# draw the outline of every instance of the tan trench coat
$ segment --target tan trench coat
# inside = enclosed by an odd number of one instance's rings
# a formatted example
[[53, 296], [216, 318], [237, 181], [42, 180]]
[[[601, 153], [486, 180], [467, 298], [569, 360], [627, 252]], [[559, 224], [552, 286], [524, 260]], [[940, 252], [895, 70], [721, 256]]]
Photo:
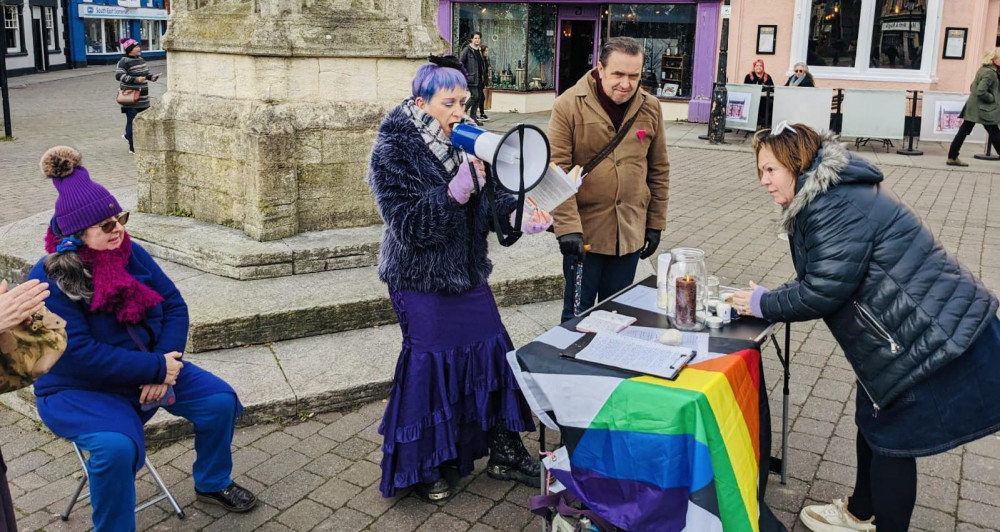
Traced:
[[[637, 113], [641, 113], [616, 149], [585, 177], [577, 194], [552, 211], [556, 236], [572, 233], [582, 233], [585, 243], [592, 245], [591, 252], [607, 255], [624, 255], [640, 250], [645, 244], [645, 228], [665, 230], [669, 182], [669, 165], [659, 100], [640, 89], [625, 114], [623, 125]], [[575, 165], [583, 166], [615, 136], [616, 132], [611, 120], [598, 101], [596, 81], [588, 71], [577, 84], [558, 97], [554, 104], [547, 132], [551, 146], [551, 161], [567, 171]], [[646, 132], [640, 141], [638, 133], [641, 129]]]

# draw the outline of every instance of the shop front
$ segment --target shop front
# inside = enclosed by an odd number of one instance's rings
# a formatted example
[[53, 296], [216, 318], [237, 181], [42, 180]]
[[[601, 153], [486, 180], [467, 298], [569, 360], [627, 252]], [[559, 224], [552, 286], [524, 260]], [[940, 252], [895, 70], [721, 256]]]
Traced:
[[443, 37], [451, 42], [453, 54], [458, 55], [476, 31], [480, 32], [491, 63], [492, 108], [498, 112], [536, 112], [550, 109], [556, 96], [571, 87], [597, 63], [601, 44], [610, 37], [631, 36], [643, 44], [645, 59], [641, 83], [646, 90], [660, 99], [665, 119], [685, 119], [706, 123], [709, 113], [714, 67], [717, 56], [717, 38], [720, 5], [718, 1], [694, 2], [636, 2], [625, 4], [589, 2], [467, 2], [463, 0], [440, 0], [439, 28]]
[[71, 57], [75, 65], [116, 63], [122, 54], [120, 39], [130, 37], [140, 42], [143, 56], [148, 58], [163, 57], [162, 38], [168, 16], [167, 10], [163, 8], [163, 0], [120, 0], [114, 3], [83, 2], [79, 0], [72, 0], [70, 27]]
[[728, 76], [730, 80], [742, 79], [756, 58], [764, 59], [777, 84], [783, 84], [795, 62], [805, 62], [821, 88], [897, 89], [966, 93], [985, 50], [996, 46], [1000, 0], [966, 0], [959, 2], [944, 0], [747, 0], [733, 4]]
[[3, 13], [3, 46], [9, 76], [63, 69], [67, 67], [61, 28], [62, 10], [57, 0], [0, 0], [0, 7]]

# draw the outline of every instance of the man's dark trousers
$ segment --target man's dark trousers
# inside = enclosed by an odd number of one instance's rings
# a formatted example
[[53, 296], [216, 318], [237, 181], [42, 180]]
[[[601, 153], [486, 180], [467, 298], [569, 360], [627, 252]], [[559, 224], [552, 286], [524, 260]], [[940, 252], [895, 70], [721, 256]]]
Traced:
[[[596, 299], [603, 300], [630, 285], [634, 280], [639, 258], [640, 250], [636, 252], [621, 256], [604, 255], [593, 253], [587, 253], [584, 260], [580, 304], [580, 311], [588, 309], [594, 305]], [[563, 255], [563, 268], [565, 281], [564, 296], [564, 303], [561, 322], [574, 318], [574, 293], [576, 256]]]

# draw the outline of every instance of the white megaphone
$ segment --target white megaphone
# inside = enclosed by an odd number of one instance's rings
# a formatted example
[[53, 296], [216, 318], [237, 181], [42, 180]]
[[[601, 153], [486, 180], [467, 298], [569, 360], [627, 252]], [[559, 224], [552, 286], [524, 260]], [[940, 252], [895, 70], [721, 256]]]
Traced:
[[[499, 217], [493, 208], [494, 226], [501, 244], [507, 246], [513, 244], [520, 236], [520, 227], [524, 206], [525, 194], [541, 182], [547, 172], [550, 158], [550, 147], [546, 135], [536, 126], [525, 124], [519, 124], [502, 135], [494, 133], [478, 127], [462, 123], [453, 128], [451, 138], [453, 146], [472, 154], [484, 162], [487, 170], [487, 183], [493, 182], [503, 190], [517, 195], [518, 201], [514, 230], [511, 235], [504, 235], [500, 229]], [[491, 204], [495, 204], [492, 187], [488, 185], [486, 189], [486, 195]]]

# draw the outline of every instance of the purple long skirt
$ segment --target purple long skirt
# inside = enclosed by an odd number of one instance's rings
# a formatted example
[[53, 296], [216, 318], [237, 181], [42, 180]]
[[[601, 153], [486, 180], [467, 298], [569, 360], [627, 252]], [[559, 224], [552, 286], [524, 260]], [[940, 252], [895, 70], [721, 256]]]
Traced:
[[488, 286], [484, 285], [460, 294], [419, 293], [407, 290], [389, 292], [402, 332], [403, 340], [387, 405], [379, 432], [384, 437], [380, 490], [385, 497], [393, 497], [397, 490], [422, 482], [433, 482], [440, 478], [439, 466], [445, 461], [456, 460], [462, 477], [472, 472], [475, 460], [488, 455], [487, 430], [497, 422], [509, 430], [519, 432], [534, 430], [531, 412], [506, 361], [506, 353], [514, 348], [509, 336], [502, 324], [493, 295]]

